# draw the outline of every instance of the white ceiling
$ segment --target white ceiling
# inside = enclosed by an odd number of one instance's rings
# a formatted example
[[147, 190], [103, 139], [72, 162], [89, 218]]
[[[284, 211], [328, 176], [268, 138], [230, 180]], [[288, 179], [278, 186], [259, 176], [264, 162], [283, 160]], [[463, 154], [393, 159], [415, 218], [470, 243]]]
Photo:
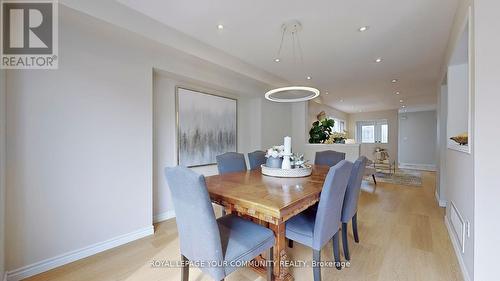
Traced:
[[[401, 98], [408, 107], [436, 104], [435, 88], [438, 83], [439, 73], [457, 5], [457, 0], [317, 0], [313, 1], [295, 0], [249, 0], [245, 1], [223, 0], [204, 1], [186, 0], [179, 1], [167, 0], [117, 0], [121, 3], [173, 28], [268, 72], [272, 73], [296, 84], [309, 85], [319, 88], [322, 92], [321, 99], [324, 103], [346, 112], [371, 111], [399, 108]], [[281, 38], [281, 24], [292, 19], [298, 19], [304, 27], [300, 35], [305, 67], [293, 62], [291, 42], [285, 42], [280, 64], [274, 62]], [[365, 25], [371, 26], [367, 32], [359, 32], [358, 28]], [[378, 57], [385, 59], [380, 64], [373, 61]], [[224, 30], [217, 30], [218, 24], [224, 24]], [[312, 80], [305, 80], [306, 75], [312, 76]], [[390, 83], [395, 77], [399, 83]], [[399, 90], [401, 95], [394, 95]]]

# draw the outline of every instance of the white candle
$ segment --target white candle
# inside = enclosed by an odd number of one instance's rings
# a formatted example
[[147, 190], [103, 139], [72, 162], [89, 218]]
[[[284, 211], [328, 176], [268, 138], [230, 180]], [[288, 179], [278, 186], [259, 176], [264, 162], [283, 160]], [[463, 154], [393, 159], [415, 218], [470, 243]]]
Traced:
[[291, 137], [287, 136], [285, 137], [284, 138], [284, 153], [287, 154], [291, 154]]

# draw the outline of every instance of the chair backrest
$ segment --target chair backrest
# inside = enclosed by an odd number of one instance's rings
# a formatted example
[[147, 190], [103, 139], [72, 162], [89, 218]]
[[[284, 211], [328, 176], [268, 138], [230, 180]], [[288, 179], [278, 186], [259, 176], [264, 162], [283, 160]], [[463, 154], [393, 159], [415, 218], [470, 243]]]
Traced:
[[258, 151], [258, 150], [247, 154], [249, 155], [248, 156], [250, 168], [250, 170], [254, 170], [260, 168], [262, 164], [266, 164], [266, 160], [265, 155], [267, 154], [263, 151]]
[[360, 156], [355, 162], [353, 166], [347, 187], [346, 192], [344, 199], [342, 213], [342, 222], [346, 223], [350, 221], [357, 211], [358, 202], [360, 190], [361, 185], [365, 170], [366, 165], [368, 160], [365, 156]]
[[345, 153], [329, 150], [325, 150], [327, 151], [316, 152], [315, 157], [315, 164], [318, 165], [323, 165], [332, 167], [339, 163], [340, 161], [345, 159]]
[[221, 155], [216, 156], [218, 170], [219, 174], [224, 174], [228, 173], [246, 171], [247, 169], [244, 155], [240, 153], [232, 152], [228, 152]]
[[320, 250], [324, 244], [328, 242], [339, 229], [342, 209], [342, 205], [349, 177], [353, 164], [347, 160], [342, 160], [336, 165], [330, 168], [324, 183], [316, 215], [313, 238], [313, 248], [316, 250]]
[[[176, 220], [179, 236], [181, 254], [193, 261], [201, 261], [203, 262], [214, 261], [223, 262], [223, 255], [220, 234], [213, 209], [206, 186], [204, 176], [196, 173], [186, 168], [180, 166], [172, 168], [166, 168], [165, 173], [168, 185], [169, 185], [175, 210]], [[199, 269], [212, 276], [216, 280], [221, 280], [225, 276], [223, 267], [207, 267]]]

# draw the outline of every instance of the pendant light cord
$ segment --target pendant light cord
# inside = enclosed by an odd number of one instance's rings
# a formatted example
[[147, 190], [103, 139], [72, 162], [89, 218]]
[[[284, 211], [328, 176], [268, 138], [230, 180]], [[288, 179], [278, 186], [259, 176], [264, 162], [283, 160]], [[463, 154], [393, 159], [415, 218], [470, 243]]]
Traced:
[[303, 57], [303, 53], [301, 45], [300, 40], [299, 34], [297, 32], [297, 46], [298, 46], [300, 62], [303, 69], [304, 72], [305, 70], [305, 66]]
[[280, 43], [277, 55], [277, 57], [275, 58], [280, 59], [280, 57], [281, 53], [284, 40], [286, 29], [287, 28], [283, 28], [282, 30], [282, 34]]

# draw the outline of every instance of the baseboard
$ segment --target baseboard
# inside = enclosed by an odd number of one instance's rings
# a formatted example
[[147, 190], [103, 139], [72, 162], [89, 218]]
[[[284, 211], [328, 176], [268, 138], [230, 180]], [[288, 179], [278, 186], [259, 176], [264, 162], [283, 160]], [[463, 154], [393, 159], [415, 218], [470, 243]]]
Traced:
[[436, 171], [437, 169], [436, 165], [432, 164], [421, 164], [403, 163], [398, 163], [398, 167], [401, 169], [424, 170], [422, 171]]
[[439, 196], [436, 189], [435, 196], [439, 206], [443, 208], [445, 208], [447, 205], [447, 201], [445, 200], [441, 200], [439, 197]]
[[453, 235], [453, 231], [450, 224], [449, 223], [447, 215], [446, 217], [445, 215], [444, 219], [447, 230], [454, 249], [454, 251], [458, 260], [459, 264], [463, 277], [464, 281], [471, 281], [469, 274], [462, 256], [461, 253], [460, 245], [458, 245], [455, 236]]
[[29, 277], [52, 269], [96, 254], [119, 246], [144, 237], [154, 234], [154, 229], [152, 225], [147, 227], [101, 242], [73, 251], [51, 258], [7, 272], [6, 275], [6, 281], [18, 281]]
[[174, 210], [170, 210], [159, 214], [154, 215], [153, 218], [153, 223], [156, 223], [164, 221], [175, 217], [175, 212]]

